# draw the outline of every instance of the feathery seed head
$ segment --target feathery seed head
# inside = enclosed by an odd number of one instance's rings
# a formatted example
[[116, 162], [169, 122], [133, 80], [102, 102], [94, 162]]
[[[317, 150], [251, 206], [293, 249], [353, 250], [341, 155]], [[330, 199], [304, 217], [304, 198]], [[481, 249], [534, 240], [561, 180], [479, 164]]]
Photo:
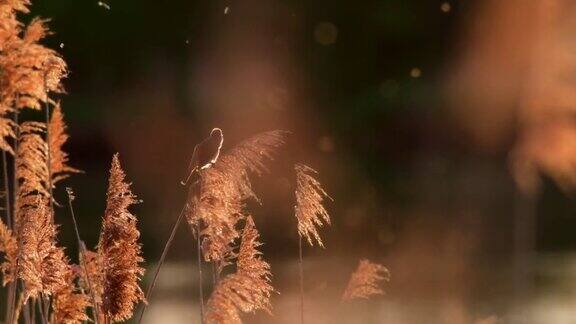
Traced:
[[204, 321], [210, 324], [223, 323], [241, 323], [240, 312], [247, 313], [252, 313], [257, 310], [261, 309], [271, 314], [271, 310], [270, 297], [274, 290], [270, 283], [271, 279], [270, 267], [268, 263], [261, 259], [261, 254], [256, 248], [262, 244], [258, 241], [259, 234], [251, 217], [247, 216], [245, 226], [241, 238], [240, 249], [237, 259], [237, 269], [236, 273], [230, 274], [219, 282], [208, 301]]
[[330, 198], [327, 193], [323, 190], [319, 181], [310, 174], [317, 173], [314, 169], [302, 164], [297, 164], [294, 166], [296, 174], [296, 189], [295, 193], [296, 197], [295, 215], [298, 222], [298, 232], [301, 237], [305, 237], [310, 245], [313, 245], [313, 237], [321, 247], [324, 247], [323, 243], [318, 232], [317, 227], [321, 227], [325, 224], [330, 225], [330, 217], [323, 204], [324, 198]]
[[223, 156], [211, 167], [199, 171], [199, 179], [196, 185], [192, 185], [188, 202], [187, 219], [190, 225], [194, 228], [200, 227], [200, 233], [202, 240], [202, 250], [205, 260], [218, 262], [220, 267], [226, 265], [229, 259], [234, 257], [231, 247], [234, 242], [240, 235], [237, 226], [238, 222], [246, 217], [244, 209], [246, 200], [257, 198], [251, 187], [249, 176], [250, 172], [260, 175], [266, 171], [265, 163], [272, 158], [274, 153], [284, 142], [285, 131], [270, 131], [252, 137], [242, 142]]
[[143, 262], [140, 245], [138, 241], [140, 234], [136, 226], [136, 218], [127, 208], [137, 202], [136, 197], [130, 190], [130, 184], [125, 181], [125, 174], [120, 165], [118, 154], [113, 157], [110, 173], [106, 210], [104, 215], [102, 229], [98, 246], [98, 253], [101, 257], [104, 278], [103, 283], [103, 310], [105, 315], [113, 321], [122, 321], [128, 319], [132, 316], [134, 306], [140, 301], [144, 301], [144, 295], [138, 284], [145, 270], [139, 264]]
[[363, 258], [359, 263], [358, 267], [351, 277], [347, 287], [344, 292], [342, 298], [344, 300], [349, 300], [359, 298], [363, 298], [367, 299], [375, 295], [380, 295], [384, 293], [382, 289], [379, 286], [381, 281], [390, 281], [390, 274], [386, 267], [377, 263], [373, 263]]

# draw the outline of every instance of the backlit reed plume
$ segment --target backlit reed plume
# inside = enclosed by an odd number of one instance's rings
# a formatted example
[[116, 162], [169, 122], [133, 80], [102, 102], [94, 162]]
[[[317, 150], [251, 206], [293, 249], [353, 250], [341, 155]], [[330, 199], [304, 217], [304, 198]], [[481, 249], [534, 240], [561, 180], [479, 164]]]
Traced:
[[17, 18], [17, 14], [22, 13], [28, 13], [29, 11], [28, 7], [31, 3], [27, 0], [19, 0], [7, 1], [5, 0], [0, 2], [0, 20], [3, 24], [0, 24], [0, 51], [4, 51], [7, 44], [17, 37], [21, 31], [21, 24]]
[[7, 227], [5, 223], [0, 220], [0, 253], [3, 254], [3, 261], [0, 265], [0, 272], [2, 275], [2, 285], [6, 286], [5, 285], [11, 282], [15, 279], [16, 271], [17, 248], [17, 243], [16, 239], [11, 230]]
[[53, 103], [47, 96], [50, 92], [60, 93], [64, 91], [60, 81], [67, 75], [66, 64], [57, 52], [38, 43], [49, 33], [44, 20], [36, 18], [21, 32], [21, 36], [12, 37], [2, 48], [2, 56], [0, 56], [0, 64], [3, 68], [2, 79], [2, 94], [3, 104], [14, 109], [28, 108], [40, 110], [43, 102]]
[[64, 275], [64, 279], [66, 283], [61, 289], [55, 292], [52, 304], [53, 313], [51, 322], [56, 323], [70, 324], [81, 323], [89, 320], [86, 310], [89, 305], [89, 299], [87, 294], [76, 287], [75, 281], [77, 277], [78, 273], [74, 271], [72, 266], [67, 265]]
[[296, 173], [296, 189], [295, 193], [296, 197], [295, 215], [298, 222], [298, 232], [301, 237], [305, 237], [310, 245], [313, 245], [313, 238], [322, 247], [324, 247], [323, 243], [318, 232], [317, 227], [321, 227], [325, 224], [330, 225], [330, 217], [323, 204], [324, 198], [330, 198], [326, 192], [322, 188], [320, 182], [311, 175], [317, 173], [314, 169], [302, 164], [296, 164], [294, 168]]
[[28, 9], [29, 1], [25, 0], [21, 1], [0, 1], [0, 70], [4, 72], [0, 74], [0, 149], [13, 154], [13, 150], [8, 141], [11, 138], [15, 138], [16, 134], [15, 129], [16, 125], [9, 114], [14, 111], [15, 104], [14, 103], [16, 96], [16, 78], [5, 71], [10, 71], [10, 67], [14, 66], [10, 52], [14, 50], [13, 43], [19, 43], [22, 30], [22, 25], [17, 18], [17, 13], [28, 13]]
[[37, 195], [49, 197], [48, 184], [48, 167], [47, 163], [48, 155], [48, 147], [44, 137], [46, 128], [44, 123], [27, 121], [22, 124], [17, 155], [16, 174], [19, 183], [17, 195], [16, 210], [18, 211], [16, 215], [17, 226], [20, 219], [19, 211], [23, 206], [36, 203]]
[[56, 240], [57, 230], [52, 221], [51, 211], [48, 198], [44, 197], [38, 195], [35, 203], [22, 207], [20, 224], [17, 237], [19, 246], [18, 253], [18, 276], [25, 284], [25, 299], [32, 297], [38, 297], [40, 293], [47, 295], [52, 295], [64, 288], [67, 284], [65, 280], [65, 276], [68, 269], [68, 264], [67, 259], [64, 254], [64, 250], [56, 245]]
[[16, 12], [28, 12], [28, 1], [4, 1], [0, 8], [0, 13], [3, 23], [0, 27], [0, 68], [1, 72], [0, 77], [0, 148], [10, 153], [14, 153], [7, 140], [16, 137], [15, 129], [17, 125], [10, 119], [9, 114], [23, 108], [29, 108], [37, 110], [42, 109], [42, 103], [53, 103], [47, 93], [54, 92], [58, 93], [64, 91], [60, 80], [66, 76], [67, 70], [66, 64], [57, 52], [38, 43], [49, 33], [45, 25], [45, 20], [35, 19], [24, 29], [16, 19]]
[[[102, 304], [102, 296], [104, 289], [103, 285], [104, 281], [104, 275], [102, 271], [103, 268], [101, 255], [95, 252], [86, 249], [84, 252], [79, 255], [80, 260], [78, 270], [79, 274], [79, 284], [82, 289], [89, 294], [94, 294], [94, 298], [97, 304]], [[86, 270], [84, 269], [83, 264], [86, 264]]]
[[271, 131], [259, 134], [242, 142], [223, 156], [211, 167], [199, 171], [198, 185], [191, 192], [188, 203], [190, 207], [186, 215], [189, 223], [194, 227], [201, 226], [202, 250], [205, 261], [215, 261], [225, 264], [230, 257], [231, 245], [240, 235], [236, 226], [239, 221], [246, 217], [243, 209], [245, 201], [250, 198], [258, 199], [252, 190], [248, 176], [250, 172], [260, 175], [267, 171], [265, 163], [272, 158], [276, 149], [284, 143], [285, 131]]
[[390, 276], [389, 271], [382, 265], [368, 261], [370, 260], [361, 259], [358, 267], [354, 273], [352, 273], [350, 280], [343, 294], [342, 299], [345, 300], [349, 300], [359, 298], [367, 299], [375, 295], [380, 295], [384, 294], [383, 290], [379, 287], [382, 281], [390, 281]]
[[259, 235], [252, 219], [249, 215], [246, 219], [246, 224], [242, 232], [240, 246], [237, 258], [237, 269], [236, 273], [230, 274], [220, 281], [213, 292], [207, 304], [207, 310], [204, 321], [209, 324], [216, 323], [241, 323], [240, 313], [252, 313], [258, 310], [263, 310], [271, 314], [271, 310], [270, 297], [274, 290], [270, 283], [271, 279], [270, 265], [261, 258], [261, 253], [256, 249], [262, 244], [258, 241]]
[[136, 226], [137, 218], [127, 209], [132, 205], [138, 202], [135, 195], [130, 191], [130, 184], [125, 181], [125, 174], [120, 165], [118, 154], [114, 154], [110, 171], [109, 185], [107, 193], [107, 203], [102, 228], [98, 245], [98, 252], [101, 256], [104, 276], [102, 305], [104, 314], [112, 321], [121, 321], [129, 319], [132, 315], [135, 304], [145, 299], [139, 284], [145, 270], [139, 264], [144, 261], [141, 255], [141, 248], [138, 242], [140, 234]]
[[[69, 173], [79, 171], [67, 165], [68, 158], [66, 153], [61, 149], [68, 137], [60, 108], [58, 106], [55, 110], [49, 125], [50, 131], [50, 135], [48, 139], [50, 146], [48, 144], [44, 138], [46, 133], [46, 127], [45, 123], [28, 121], [23, 123], [20, 127], [20, 136], [17, 155], [16, 176], [19, 182], [17, 208], [30, 202], [26, 197], [30, 195], [35, 195], [50, 196], [49, 187], [49, 183], [55, 183], [67, 177]], [[51, 172], [49, 172], [48, 163], [48, 147], [50, 147], [50, 158]], [[50, 173], [51, 181], [47, 181]], [[18, 213], [16, 219], [18, 223]]]
[[58, 104], [53, 111], [48, 127], [48, 146], [50, 150], [50, 170], [52, 178], [51, 182], [53, 186], [58, 182], [68, 177], [72, 173], [76, 173], [80, 170], [70, 167], [68, 164], [68, 153], [63, 150], [62, 147], [67, 141], [69, 137], [66, 131], [67, 127], [64, 121], [64, 116], [60, 106]]

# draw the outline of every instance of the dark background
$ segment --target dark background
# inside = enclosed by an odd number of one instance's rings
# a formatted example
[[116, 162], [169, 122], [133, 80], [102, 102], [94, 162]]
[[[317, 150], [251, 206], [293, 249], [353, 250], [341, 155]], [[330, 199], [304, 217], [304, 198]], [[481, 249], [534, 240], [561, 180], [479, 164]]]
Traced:
[[[444, 14], [436, 1], [367, 1], [355, 7], [345, 2], [265, 1], [221, 2], [175, 1], [164, 3], [148, 1], [109, 1], [109, 10], [94, 1], [35, 1], [32, 14], [51, 18], [50, 26], [54, 34], [45, 42], [62, 53], [69, 65], [70, 75], [65, 84], [68, 93], [62, 100], [71, 135], [69, 149], [73, 165], [84, 170], [86, 174], [75, 176], [67, 184], [75, 188], [82, 229], [87, 241], [94, 241], [103, 208], [107, 169], [112, 153], [119, 152], [135, 191], [145, 201], [137, 210], [142, 221], [144, 246], [147, 255], [156, 255], [183, 198], [183, 190], [178, 185], [194, 145], [216, 126], [223, 128], [226, 140], [225, 149], [241, 139], [261, 131], [278, 128], [294, 132], [283, 158], [305, 161], [319, 170], [329, 192], [337, 199], [333, 206], [336, 228], [340, 214], [357, 199], [370, 199], [379, 204], [409, 205], [415, 197], [409, 185], [415, 166], [432, 155], [447, 162], [461, 154], [469, 154], [444, 124], [439, 86], [443, 67], [453, 51], [458, 34], [457, 22], [471, 4]], [[381, 206], [381, 210], [363, 213], [364, 223], [391, 223], [396, 226], [403, 220]], [[324, 46], [315, 36], [316, 27], [326, 21], [338, 29], [335, 42]], [[339, 188], [330, 183], [343, 175], [350, 181]], [[322, 140], [330, 142], [330, 152], [323, 152], [319, 145]], [[410, 75], [412, 68], [421, 69], [421, 77], [415, 78]], [[270, 215], [265, 217], [290, 217], [290, 210], [281, 210], [282, 216]], [[375, 237], [367, 245], [378, 244]], [[283, 233], [287, 239], [295, 233]]]
[[[89, 230], [97, 225], [103, 208], [107, 169], [112, 154], [119, 151], [135, 190], [145, 202], [138, 209], [144, 227], [150, 226], [160, 237], [143, 232], [146, 252], [155, 254], [171, 219], [177, 211], [183, 194], [177, 183], [194, 146], [216, 125], [224, 129], [227, 148], [243, 138], [264, 130], [280, 128], [294, 132], [284, 157], [307, 162], [319, 170], [328, 189], [336, 199], [333, 207], [336, 220], [355, 199], [369, 199], [357, 187], [367, 185], [380, 205], [408, 206], [421, 198], [422, 183], [431, 183], [435, 204], [446, 205], [459, 199], [448, 196], [458, 190], [440, 196], [443, 187], [457, 186], [458, 173], [477, 173], [466, 168], [469, 163], [495, 168], [497, 173], [505, 173], [507, 148], [505, 144], [489, 151], [473, 146], [465, 133], [451, 121], [443, 95], [446, 69], [456, 57], [466, 30], [465, 22], [473, 18], [477, 5], [472, 1], [451, 3], [450, 12], [443, 12], [437, 1], [364, 1], [356, 6], [344, 1], [252, 1], [232, 2], [172, 1], [164, 3], [149, 1], [108, 1], [109, 10], [96, 1], [37, 1], [33, 3], [31, 16], [51, 17], [50, 26], [54, 34], [45, 41], [47, 45], [58, 50], [68, 62], [70, 74], [65, 83], [68, 94], [61, 98], [71, 134], [69, 149], [73, 165], [87, 172], [67, 181], [77, 191], [79, 211], [88, 242], [94, 240], [98, 232]], [[569, 248], [575, 246], [568, 233], [562, 233], [573, 213], [557, 206], [571, 205], [555, 196], [551, 187], [545, 194], [542, 248]], [[399, 227], [404, 218], [385, 209], [364, 213], [364, 222], [382, 222]], [[314, 31], [323, 23], [332, 23], [338, 31], [332, 43], [323, 45]], [[439, 179], [429, 173], [427, 167], [445, 174]], [[413, 68], [421, 70], [421, 77], [410, 76]], [[512, 142], [513, 132], [504, 141]]]

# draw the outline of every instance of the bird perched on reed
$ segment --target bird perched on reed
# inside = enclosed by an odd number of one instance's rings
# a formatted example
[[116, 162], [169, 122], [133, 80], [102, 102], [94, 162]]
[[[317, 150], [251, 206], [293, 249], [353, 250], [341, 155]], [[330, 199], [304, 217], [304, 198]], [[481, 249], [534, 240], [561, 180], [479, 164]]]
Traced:
[[183, 185], [187, 185], [190, 179], [193, 175], [197, 171], [211, 167], [218, 159], [223, 142], [223, 134], [221, 128], [215, 128], [211, 130], [210, 136], [195, 146], [189, 165], [186, 179], [180, 183]]

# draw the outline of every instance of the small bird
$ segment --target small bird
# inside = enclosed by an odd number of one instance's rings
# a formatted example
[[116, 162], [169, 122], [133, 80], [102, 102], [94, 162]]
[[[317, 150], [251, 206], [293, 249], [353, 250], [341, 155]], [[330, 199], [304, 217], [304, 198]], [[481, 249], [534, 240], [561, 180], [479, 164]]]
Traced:
[[215, 128], [211, 130], [210, 136], [195, 146], [188, 168], [188, 174], [185, 180], [180, 182], [185, 187], [194, 173], [212, 166], [218, 159], [223, 142], [223, 134], [221, 128]]

